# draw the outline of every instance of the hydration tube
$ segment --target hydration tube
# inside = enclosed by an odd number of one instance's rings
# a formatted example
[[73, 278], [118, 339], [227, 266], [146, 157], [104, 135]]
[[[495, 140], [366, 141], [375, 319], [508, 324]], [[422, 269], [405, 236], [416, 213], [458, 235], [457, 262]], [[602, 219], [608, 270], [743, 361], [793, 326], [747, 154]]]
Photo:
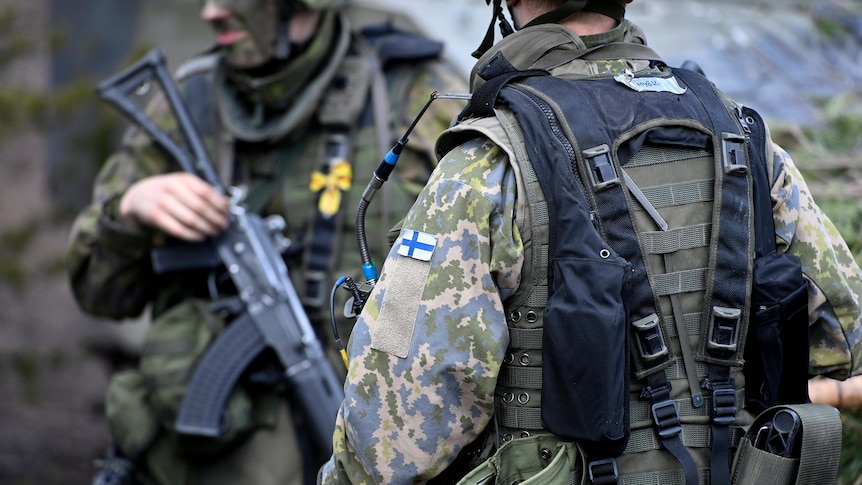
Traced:
[[357, 239], [362, 263], [363, 274], [367, 282], [373, 285], [378, 277], [377, 269], [371, 258], [367, 242], [365, 227], [365, 218], [367, 209], [374, 195], [388, 178], [397, 163], [404, 148], [408, 141], [409, 136], [433, 101], [437, 99], [455, 99], [470, 100], [472, 95], [461, 93], [439, 93], [435, 91], [431, 94], [429, 99], [403, 135], [386, 155], [374, 173], [368, 185], [363, 193], [357, 209], [356, 222]]
[[376, 283], [378, 276], [377, 268], [371, 257], [370, 251], [368, 247], [365, 223], [366, 213], [372, 199], [376, 193], [388, 179], [396, 165], [404, 148], [408, 142], [409, 136], [432, 103], [437, 99], [455, 99], [468, 101], [472, 98], [470, 93], [440, 93], [434, 90], [426, 103], [402, 136], [384, 157], [380, 164], [373, 174], [359, 201], [356, 216], [356, 234], [362, 265], [363, 275], [366, 281], [360, 286], [350, 277], [339, 278], [333, 286], [330, 299], [330, 310], [332, 329], [337, 346], [347, 366], [347, 357], [344, 345], [339, 336], [337, 328], [334, 310], [334, 299], [335, 293], [340, 286], [345, 285], [352, 294], [352, 304], [354, 317], [360, 312], [368, 295]]

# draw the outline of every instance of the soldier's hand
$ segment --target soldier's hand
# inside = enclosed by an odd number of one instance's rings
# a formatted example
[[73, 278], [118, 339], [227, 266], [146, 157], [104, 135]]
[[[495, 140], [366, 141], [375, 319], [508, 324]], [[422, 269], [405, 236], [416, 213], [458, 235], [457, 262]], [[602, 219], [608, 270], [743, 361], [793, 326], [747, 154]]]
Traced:
[[199, 241], [219, 233], [228, 226], [229, 198], [220, 194], [209, 184], [195, 175], [183, 172], [178, 172], [149, 177], [141, 180], [132, 185], [121, 198], [119, 205], [119, 217], [123, 223], [135, 226], [150, 226], [177, 238], [189, 241]]

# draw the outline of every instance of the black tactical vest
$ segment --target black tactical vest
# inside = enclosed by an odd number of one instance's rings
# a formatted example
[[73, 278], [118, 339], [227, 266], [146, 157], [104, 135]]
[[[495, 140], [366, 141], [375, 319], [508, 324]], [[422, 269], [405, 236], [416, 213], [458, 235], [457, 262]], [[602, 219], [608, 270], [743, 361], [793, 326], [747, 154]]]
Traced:
[[[755, 112], [726, 104], [709, 81], [694, 72], [668, 69], [569, 79], [538, 70], [517, 71], [501, 56], [491, 60], [479, 74], [486, 79], [461, 117], [486, 116], [494, 105], [504, 126], [526, 160], [517, 160], [530, 194], [533, 246], [530, 281], [506, 302], [511, 340], [497, 388], [497, 424], [501, 442], [549, 431], [565, 440], [575, 440], [587, 451], [591, 474], [616, 473], [626, 484], [647, 478], [697, 484], [711, 474], [713, 483], [728, 482], [729, 458], [751, 416], [745, 411], [743, 355], [751, 305], [755, 244], [753, 169], [762, 170], [761, 184], [766, 185], [765, 127]], [[547, 271], [547, 284], [536, 272]]]

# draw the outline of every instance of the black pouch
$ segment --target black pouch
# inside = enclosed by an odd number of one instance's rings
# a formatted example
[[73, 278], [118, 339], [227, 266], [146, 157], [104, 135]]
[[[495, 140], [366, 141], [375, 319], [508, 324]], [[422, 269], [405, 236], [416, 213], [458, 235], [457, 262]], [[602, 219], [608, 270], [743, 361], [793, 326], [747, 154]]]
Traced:
[[628, 436], [628, 328], [622, 296], [626, 279], [626, 262], [569, 258], [554, 261], [554, 291], [550, 296], [545, 310], [542, 371], [542, 420], [547, 430], [559, 436], [576, 441], [589, 450], [613, 456], [619, 455], [625, 447]]
[[[766, 156], [759, 157], [752, 154], [757, 163], [753, 163], [755, 232], [755, 255], [750, 320], [744, 355], [746, 384], [746, 405], [756, 414], [777, 404], [801, 404], [810, 402], [808, 395], [808, 370], [809, 352], [807, 283], [803, 277], [801, 263], [798, 257], [776, 252], [775, 231]], [[750, 150], [758, 150], [765, 145], [765, 128], [759, 114], [745, 107], [744, 113], [757, 122], [752, 127], [752, 138], [756, 141], [750, 145]]]
[[752, 299], [752, 318], [745, 351], [745, 363], [747, 405], [756, 413], [777, 404], [799, 404], [809, 402], [807, 381], [809, 348], [808, 327], [808, 300], [807, 283], [803, 278], [799, 259], [793, 255], [772, 253], [755, 260]]

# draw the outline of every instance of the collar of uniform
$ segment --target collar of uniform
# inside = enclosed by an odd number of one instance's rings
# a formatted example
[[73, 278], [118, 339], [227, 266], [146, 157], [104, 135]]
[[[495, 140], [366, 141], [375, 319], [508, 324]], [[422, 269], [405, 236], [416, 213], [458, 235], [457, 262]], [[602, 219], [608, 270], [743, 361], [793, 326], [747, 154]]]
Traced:
[[[575, 59], [587, 49], [609, 43], [626, 43], [646, 45], [646, 39], [641, 30], [634, 24], [624, 18], [618, 27], [606, 33], [580, 37], [567, 28], [555, 23], [538, 25], [524, 28], [504, 38], [482, 56], [471, 71], [471, 87], [473, 92], [486, 81], [477, 75], [477, 69], [493, 57], [496, 53], [501, 52], [514, 67], [520, 70], [534, 68], [553, 69]], [[573, 69], [567, 66], [566, 71], [589, 75], [598, 73], [594, 62], [584, 61]], [[572, 56], [566, 56], [565, 52], [570, 52]], [[549, 58], [554, 61], [549, 63]]]
[[624, 42], [626, 35], [631, 23], [621, 21], [615, 28], [609, 31], [597, 34], [587, 35], [581, 36], [579, 37], [586, 47], [588, 48], [603, 44], [618, 42]]
[[281, 138], [309, 119], [316, 109], [323, 94], [337, 72], [347, 53], [350, 45], [350, 25], [345, 15], [339, 11], [333, 11], [322, 18], [320, 31], [306, 51], [280, 71], [264, 78], [252, 78], [230, 70], [224, 66], [217, 72], [218, 98], [224, 126], [237, 138], [248, 141], [274, 140]]
[[226, 73], [228, 79], [236, 88], [239, 95], [253, 105], [261, 104], [271, 110], [282, 110], [286, 108], [292, 97], [296, 95], [314, 73], [326, 60], [328, 51], [332, 49], [335, 38], [335, 11], [329, 10], [321, 20], [318, 31], [307, 48], [295, 58], [291, 59], [275, 72], [264, 76], [253, 76], [246, 71], [227, 68]]

